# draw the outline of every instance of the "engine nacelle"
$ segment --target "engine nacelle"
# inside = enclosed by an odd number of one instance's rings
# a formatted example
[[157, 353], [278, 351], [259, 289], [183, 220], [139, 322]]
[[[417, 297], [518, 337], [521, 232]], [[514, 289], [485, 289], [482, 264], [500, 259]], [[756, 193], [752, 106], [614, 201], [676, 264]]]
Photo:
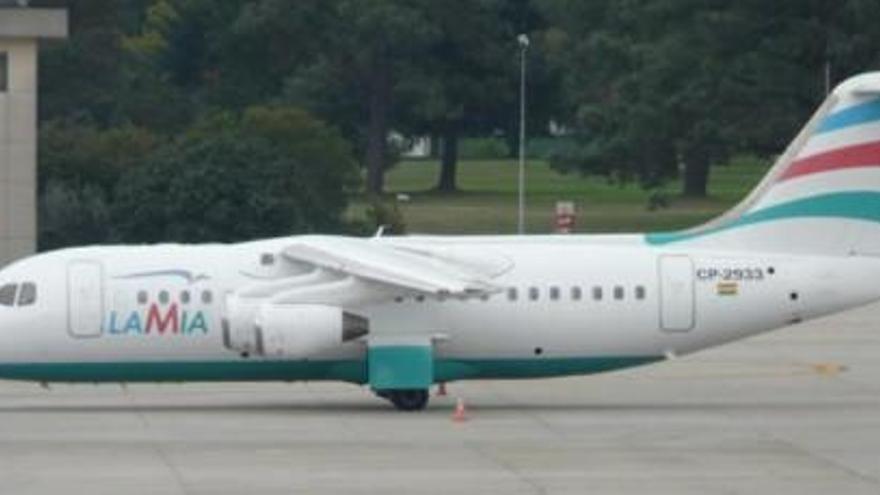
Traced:
[[248, 354], [256, 352], [256, 336], [254, 328], [254, 323], [261, 305], [259, 301], [228, 296], [226, 302], [226, 312], [222, 320], [223, 341], [225, 346], [231, 350]]
[[369, 330], [369, 323], [366, 318], [346, 312], [341, 308], [333, 306], [294, 304], [264, 304], [260, 309], [255, 323], [256, 345], [256, 352], [267, 357], [281, 357], [289, 359], [299, 359], [306, 358], [367, 334]]

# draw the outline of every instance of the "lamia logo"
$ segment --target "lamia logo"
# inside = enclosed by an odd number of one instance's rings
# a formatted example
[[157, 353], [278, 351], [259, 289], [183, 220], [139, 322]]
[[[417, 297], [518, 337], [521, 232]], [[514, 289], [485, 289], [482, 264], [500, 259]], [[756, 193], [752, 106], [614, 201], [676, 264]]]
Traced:
[[180, 310], [176, 302], [164, 308], [154, 302], [144, 311], [133, 311], [125, 315], [112, 310], [108, 315], [105, 326], [105, 333], [112, 335], [177, 335], [190, 336], [208, 334], [208, 325], [203, 311], [199, 310], [194, 311]]

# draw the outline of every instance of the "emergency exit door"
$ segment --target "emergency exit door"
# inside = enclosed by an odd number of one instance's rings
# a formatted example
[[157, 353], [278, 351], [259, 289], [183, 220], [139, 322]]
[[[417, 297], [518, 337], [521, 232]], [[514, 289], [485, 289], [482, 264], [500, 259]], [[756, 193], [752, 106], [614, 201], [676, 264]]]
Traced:
[[75, 337], [99, 337], [102, 333], [103, 303], [103, 269], [99, 263], [88, 261], [75, 261], [68, 265], [67, 281], [68, 311], [68, 332]]
[[691, 330], [694, 326], [694, 308], [695, 304], [694, 289], [693, 264], [688, 256], [680, 255], [667, 255], [659, 258], [660, 315], [661, 328], [666, 331], [676, 331], [681, 332]]

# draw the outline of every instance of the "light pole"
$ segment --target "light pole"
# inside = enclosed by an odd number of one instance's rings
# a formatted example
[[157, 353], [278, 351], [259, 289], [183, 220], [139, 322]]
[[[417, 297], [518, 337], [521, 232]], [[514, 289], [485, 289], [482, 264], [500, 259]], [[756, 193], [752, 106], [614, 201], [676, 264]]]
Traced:
[[519, 158], [518, 183], [518, 234], [521, 235], [525, 233], [525, 161], [526, 127], [526, 71], [527, 53], [530, 42], [527, 34], [520, 34], [517, 38], [520, 50], [520, 115]]

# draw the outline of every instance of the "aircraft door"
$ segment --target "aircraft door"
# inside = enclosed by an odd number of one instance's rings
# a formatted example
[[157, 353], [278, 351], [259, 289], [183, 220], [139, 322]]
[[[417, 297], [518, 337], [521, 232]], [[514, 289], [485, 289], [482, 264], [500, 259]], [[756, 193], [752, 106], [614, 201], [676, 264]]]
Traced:
[[682, 332], [691, 330], [694, 326], [694, 308], [695, 304], [694, 289], [693, 264], [688, 256], [680, 255], [666, 255], [659, 258], [660, 316], [660, 322], [662, 330]]
[[67, 278], [68, 300], [68, 330], [71, 336], [81, 338], [98, 337], [102, 334], [103, 302], [103, 269], [100, 263], [89, 261], [73, 261], [68, 266]]

